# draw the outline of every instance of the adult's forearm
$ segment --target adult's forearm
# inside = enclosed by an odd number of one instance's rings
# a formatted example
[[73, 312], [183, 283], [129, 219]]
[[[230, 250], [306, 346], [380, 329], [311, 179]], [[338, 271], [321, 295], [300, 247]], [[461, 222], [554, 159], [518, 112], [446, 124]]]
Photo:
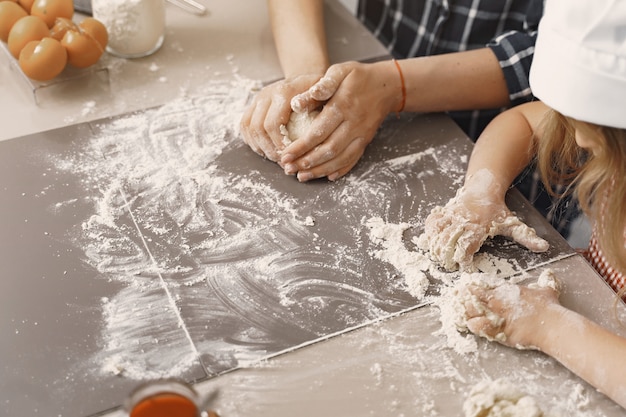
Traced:
[[329, 63], [324, 25], [324, 0], [268, 0], [267, 2], [274, 39], [281, 66], [285, 77], [289, 78], [304, 74], [316, 73], [323, 74], [328, 67]]
[[406, 80], [407, 98], [405, 110], [417, 112], [468, 110], [496, 108], [510, 104], [509, 94], [504, 76], [497, 58], [489, 47], [476, 50], [424, 57], [413, 58], [401, 61], [402, 69]]

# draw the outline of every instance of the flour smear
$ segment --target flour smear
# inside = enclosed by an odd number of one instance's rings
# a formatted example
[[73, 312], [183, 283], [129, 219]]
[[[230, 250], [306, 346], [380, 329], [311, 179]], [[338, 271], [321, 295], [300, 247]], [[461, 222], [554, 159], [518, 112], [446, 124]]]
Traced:
[[[232, 82], [215, 82], [194, 93], [194, 97], [182, 96], [161, 107], [95, 123], [93, 136], [75, 146], [70, 157], [54, 161], [57, 167], [81, 177], [86, 199], [93, 208], [71, 239], [102, 278], [122, 284], [122, 291], [102, 298], [102, 350], [93, 358], [100, 373], [140, 380], [183, 375], [201, 367], [210, 375], [226, 371], [332, 334], [413, 308], [421, 303], [430, 284], [426, 272], [435, 273], [431, 262], [403, 237], [403, 232], [416, 226], [408, 223], [398, 224], [382, 219], [423, 216], [421, 203], [410, 198], [399, 204], [397, 196], [406, 197], [412, 188], [404, 172], [418, 159], [440, 157], [431, 151], [362, 166], [340, 182], [323, 184], [314, 193], [283, 174], [279, 167], [256, 156], [241, 140], [238, 130], [240, 118], [258, 83], [240, 79]], [[438, 161], [432, 165], [454, 165], [455, 172], [462, 173], [462, 162]], [[293, 189], [285, 189], [284, 181], [294, 181]]]
[[[455, 284], [459, 273], [445, 273], [427, 257], [416, 238], [435, 196], [425, 183], [443, 171], [454, 185], [462, 181], [466, 160], [443, 146], [357, 166], [348, 176], [334, 183], [306, 185], [284, 175], [280, 167], [253, 154], [240, 138], [237, 126], [257, 83], [241, 79], [231, 82], [214, 82], [192, 97], [182, 96], [161, 107], [97, 123], [92, 138], [77, 145], [70, 157], [55, 161], [57, 167], [81, 177], [86, 197], [93, 209], [71, 237], [101, 278], [120, 283], [121, 291], [102, 298], [101, 349], [93, 358], [98, 374], [140, 380], [187, 375], [201, 369], [209, 375], [248, 365], [278, 353], [430, 303], [442, 307], [441, 325], [448, 352], [469, 355], [476, 351], [475, 343], [445, 319], [444, 304], [436, 289]], [[479, 270], [509, 277], [523, 269], [514, 261], [480, 253], [475, 261]], [[397, 342], [390, 349], [415, 349]], [[420, 161], [426, 168], [420, 172], [411, 169]], [[447, 368], [441, 370], [442, 375], [461, 371]]]

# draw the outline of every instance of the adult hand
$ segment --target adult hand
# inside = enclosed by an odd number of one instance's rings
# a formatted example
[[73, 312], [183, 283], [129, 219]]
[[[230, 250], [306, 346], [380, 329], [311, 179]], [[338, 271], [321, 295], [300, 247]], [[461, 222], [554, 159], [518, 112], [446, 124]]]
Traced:
[[425, 230], [423, 236], [431, 257], [447, 270], [453, 270], [457, 268], [463, 271], [473, 271], [473, 256], [480, 248], [487, 238], [502, 235], [507, 237], [535, 252], [547, 251], [549, 244], [545, 240], [537, 236], [535, 230], [525, 224], [509, 210], [504, 201], [504, 196], [493, 192], [495, 188], [484, 184], [493, 184], [492, 174], [485, 170], [473, 177], [471, 183], [466, 183], [444, 207], [435, 207], [425, 221]]
[[306, 74], [294, 78], [282, 80], [266, 86], [257, 93], [252, 102], [245, 111], [240, 123], [240, 128], [244, 141], [255, 152], [275, 162], [279, 162], [281, 153], [285, 146], [282, 141], [283, 136], [280, 132], [280, 126], [287, 124], [291, 112], [290, 101], [295, 95], [303, 92], [320, 79], [321, 74]]
[[467, 328], [474, 334], [491, 340], [495, 340], [507, 346], [523, 349], [534, 349], [538, 348], [537, 344], [543, 337], [541, 333], [544, 329], [542, 324], [546, 309], [553, 308], [561, 308], [558, 299], [558, 291], [551, 287], [529, 287], [506, 283], [492, 288], [474, 284], [468, 286], [466, 290], [470, 293], [465, 302], [465, 312]]
[[307, 91], [293, 98], [290, 105], [296, 112], [306, 112], [324, 106], [321, 112], [307, 133], [284, 149], [280, 162], [284, 167], [287, 174], [298, 174], [299, 181], [306, 181], [327, 176], [329, 180], [336, 180], [350, 171], [361, 157], [366, 147], [372, 140], [378, 128], [384, 119], [401, 100], [400, 80], [392, 60], [370, 64], [351, 62], [332, 65], [321, 79]]

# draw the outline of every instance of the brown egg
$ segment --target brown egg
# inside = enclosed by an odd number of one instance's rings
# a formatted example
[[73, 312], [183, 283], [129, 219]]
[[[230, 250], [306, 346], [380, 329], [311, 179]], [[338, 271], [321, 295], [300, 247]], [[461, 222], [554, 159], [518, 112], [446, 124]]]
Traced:
[[99, 60], [104, 50], [98, 41], [89, 35], [83, 32], [69, 30], [71, 31], [67, 31], [61, 42], [67, 51], [68, 57], [68, 62], [73, 66], [79, 68], [85, 68], [94, 64]]
[[57, 18], [54, 25], [50, 30], [50, 36], [60, 42], [63, 38], [65, 34], [68, 30], [72, 30], [77, 31], [79, 30], [78, 25], [70, 19], [66, 18]]
[[52, 28], [57, 18], [62, 18], [72, 19], [74, 12], [73, 0], [35, 0], [30, 10], [30, 15], [37, 16], [44, 20], [49, 28]]
[[51, 80], [62, 72], [66, 65], [67, 61], [67, 52], [60, 42], [50, 37], [46, 37], [39, 41], [32, 41], [26, 44], [20, 53], [19, 58], [19, 65], [25, 75], [32, 79], [39, 81], [44, 81]]
[[103, 23], [96, 19], [91, 17], [87, 17], [78, 25], [82, 30], [82, 31], [90, 36], [96, 40], [104, 50], [108, 42], [108, 33], [106, 28]]
[[14, 57], [18, 59], [21, 49], [29, 42], [35, 40], [40, 40], [49, 35], [49, 30], [45, 22], [36, 16], [25, 16], [20, 19], [14, 24], [9, 33], [7, 43], [9, 50]]
[[34, 0], [17, 0], [17, 3], [21, 6], [22, 6], [29, 14], [31, 9], [33, 2], [34, 4]]
[[28, 15], [28, 13], [20, 6], [17, 3], [9, 1], [2, 1], [0, 4], [0, 38], [3, 42], [7, 42], [8, 35], [12, 27], [19, 19]]

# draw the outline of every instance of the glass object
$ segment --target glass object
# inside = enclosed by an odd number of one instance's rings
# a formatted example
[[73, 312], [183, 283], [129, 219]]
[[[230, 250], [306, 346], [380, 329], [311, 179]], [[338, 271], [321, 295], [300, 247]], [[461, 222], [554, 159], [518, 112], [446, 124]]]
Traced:
[[92, 6], [93, 16], [104, 24], [108, 30], [109, 40], [106, 49], [110, 54], [124, 58], [139, 58], [153, 54], [162, 46], [165, 34], [165, 0], [92, 0]]
[[63, 102], [72, 103], [78, 101], [90, 100], [100, 94], [110, 94], [109, 70], [101, 61], [87, 68], [75, 68], [69, 65], [56, 77], [47, 81], [38, 81], [28, 78], [21, 69], [18, 62], [11, 54], [5, 42], [0, 42], [0, 55], [4, 54], [21, 90], [32, 97], [36, 105], [43, 107], [50, 105], [58, 106]]
[[207, 409], [216, 396], [216, 392], [212, 393], [203, 399], [194, 388], [188, 384], [182, 381], [174, 379], [166, 379], [146, 383], [135, 389], [127, 399], [124, 405], [124, 409], [129, 417], [159, 417], [163, 416], [190, 417], [219, 417], [216, 413]]

